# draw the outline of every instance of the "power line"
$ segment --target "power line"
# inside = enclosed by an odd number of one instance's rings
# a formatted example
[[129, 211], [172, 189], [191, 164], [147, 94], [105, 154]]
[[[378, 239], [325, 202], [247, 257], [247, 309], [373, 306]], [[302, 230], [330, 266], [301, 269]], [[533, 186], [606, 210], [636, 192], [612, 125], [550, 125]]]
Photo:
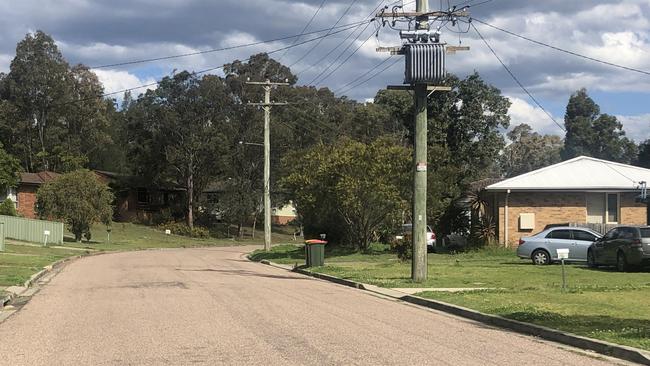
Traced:
[[614, 63], [598, 59], [588, 56], [572, 51], [568, 50], [539, 41], [530, 38], [513, 32], [496, 26], [480, 20], [475, 18], [471, 19], [492, 28], [503, 32], [515, 37], [546, 47], [571, 55], [578, 57], [610, 66], [626, 70], [643, 74], [650, 75], [650, 72]]
[[[118, 94], [121, 94], [132, 91], [160, 84], [161, 80], [155, 82], [121, 90], [102, 94], [94, 97], [90, 97], [61, 103], [57, 105], [64, 105], [69, 104], [102, 98]], [[272, 54], [296, 47], [318, 40], [343, 32], [356, 27], [356, 24], [347, 28], [343, 28], [331, 33], [316, 37], [288, 46], [287, 46], [271, 51], [265, 53]], [[224, 68], [225, 64], [220, 66], [214, 67], [198, 71], [192, 72], [191, 75], [199, 75]], [[249, 58], [242, 61], [247, 62], [253, 58]]]
[[392, 63], [377, 73], [370, 77], [355, 85], [344, 90], [339, 93], [344, 94], [368, 82], [376, 77], [381, 75], [386, 71], [392, 67], [397, 64], [402, 60], [398, 58]]
[[[300, 38], [302, 34], [306, 34], [305, 33], [319, 12], [320, 12], [324, 5], [327, 0], [322, 0], [322, 1], [317, 9], [310, 19], [307, 23], [302, 30], [300, 35], [298, 35], [292, 44], [292, 45], [299, 41]], [[278, 58], [278, 62], [280, 62], [285, 55], [287, 54], [288, 50], [287, 50]]]
[[386, 58], [379, 63], [374, 66], [363, 74], [351, 81], [341, 87], [338, 88], [333, 92], [336, 93], [341, 90], [343, 90], [349, 86], [360, 80], [364, 77], [371, 73], [378, 68], [390, 60], [393, 56], [391, 55], [390, 57]]
[[[350, 39], [357, 29], [361, 27], [361, 25], [360, 25], [355, 29], [353, 29], [343, 41], [339, 43], [326, 54], [322, 57], [323, 60], [327, 58], [333, 53], [342, 45]], [[302, 70], [296, 73], [296, 75], [300, 75], [305, 73], [310, 70], [315, 66], [316, 66], [316, 63], [312, 63]], [[362, 33], [368, 27], [370, 23], [368, 23], [364, 29], [363, 28]], [[311, 81], [308, 85], [312, 84]]]
[[474, 25], [473, 23], [469, 23], [489, 49], [502, 66], [519, 86], [530, 98], [562, 131], [566, 132], [565, 128], [555, 120], [553, 116], [549, 113], [527, 89], [507, 66], [498, 55], [488, 42]]
[[[330, 69], [332, 65], [338, 61], [352, 45], [356, 42], [366, 29], [370, 26], [371, 22], [370, 21], [349, 45], [336, 57], [334, 61], [330, 62], [326, 68], [325, 68], [310, 82], [306, 85], [312, 85], [321, 76], [328, 70]], [[325, 59], [348, 40], [354, 33], [353, 31], [341, 42], [337, 45], [322, 58]], [[372, 19], [374, 22], [374, 17], [375, 13], [379, 10], [385, 1], [386, 0], [381, 0], [379, 3], [370, 13], [365, 19]], [[310, 66], [298, 73], [299, 74], [303, 73], [309, 70], [315, 66], [315, 64], [310, 65]], [[391, 4], [387, 5], [390, 6]]]
[[[374, 31], [362, 43], [345, 59], [335, 68], [326, 75], [321, 79], [320, 79], [319, 83], [322, 83], [338, 70], [357, 53], [361, 47], [367, 43], [372, 37], [374, 35]], [[349, 44], [352, 45], [353, 43]]]
[[[90, 67], [92, 69], [97, 69], [115, 67], [135, 64], [152, 62], [192, 56], [212, 53], [248, 47], [269, 43], [281, 41], [298, 37], [320, 33], [327, 31], [330, 32], [334, 29], [346, 28], [346, 30], [353, 26], [359, 26], [367, 22], [365, 18], [364, 20], [347, 24], [300, 34], [296, 35], [286, 36], [268, 40], [253, 42], [254, 43], [242, 44], [233, 46], [207, 50], [159, 57], [146, 59], [127, 61], [118, 63], [108, 64]], [[290, 46], [295, 46], [296, 42], [295, 42]]]
[[[330, 33], [347, 14], [352, 7], [357, 1], [358, 0], [353, 0], [343, 13], [338, 19], [327, 34], [329, 35]], [[301, 57], [297, 60], [292, 63], [289, 67], [290, 68], [292, 67], [301, 61], [309, 55], [313, 50], [319, 46], [322, 41], [322, 39], [311, 48]]]

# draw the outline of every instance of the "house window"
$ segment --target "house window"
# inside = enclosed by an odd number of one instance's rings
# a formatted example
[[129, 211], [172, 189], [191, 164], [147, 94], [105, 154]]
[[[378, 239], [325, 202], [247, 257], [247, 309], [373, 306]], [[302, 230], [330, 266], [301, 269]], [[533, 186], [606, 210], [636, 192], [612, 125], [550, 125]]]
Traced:
[[607, 224], [619, 224], [619, 195], [615, 193], [613, 194], [607, 194]]
[[618, 193], [587, 193], [586, 201], [587, 213], [587, 223], [602, 224], [619, 224], [620, 198]]
[[137, 193], [137, 197], [138, 203], [149, 203], [149, 198], [148, 193], [146, 188], [138, 188]]

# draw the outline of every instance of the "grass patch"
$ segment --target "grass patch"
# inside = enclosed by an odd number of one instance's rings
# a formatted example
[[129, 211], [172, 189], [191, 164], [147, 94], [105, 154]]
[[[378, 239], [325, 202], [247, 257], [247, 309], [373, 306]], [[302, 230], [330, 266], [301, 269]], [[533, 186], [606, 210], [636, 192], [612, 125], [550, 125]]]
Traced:
[[[577, 334], [644, 349], [650, 349], [650, 272], [621, 273], [606, 269], [593, 270], [581, 265], [567, 265], [568, 292], [562, 292], [561, 265], [534, 266], [528, 261], [519, 260], [511, 250], [494, 248], [457, 254], [429, 254], [429, 279], [423, 283], [413, 283], [410, 279], [411, 262], [399, 262], [394, 254], [379, 246], [369, 254], [347, 252], [342, 249], [326, 248], [326, 265], [312, 270], [343, 278], [389, 288], [404, 287], [434, 287], [443, 288], [482, 287], [500, 289], [487, 291], [454, 293], [424, 292], [421, 296], [442, 301], [509, 318], [562, 330]], [[266, 254], [258, 252], [255, 260], [268, 259], [285, 264], [304, 263], [304, 248], [295, 246], [277, 247], [274, 252]]]
[[84, 253], [77, 250], [73, 250], [48, 248], [11, 244], [7, 243], [4, 252], [0, 252], [0, 286], [22, 285], [27, 280], [35, 273], [41, 270], [46, 266], [61, 259]]

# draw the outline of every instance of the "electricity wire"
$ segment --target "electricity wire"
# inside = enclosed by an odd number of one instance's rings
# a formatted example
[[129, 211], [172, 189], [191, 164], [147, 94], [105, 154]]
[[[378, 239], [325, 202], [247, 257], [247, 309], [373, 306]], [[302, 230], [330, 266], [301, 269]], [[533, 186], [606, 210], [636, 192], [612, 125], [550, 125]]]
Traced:
[[350, 29], [351, 26], [359, 26], [364, 24], [368, 21], [365, 19], [360, 21], [328, 28], [295, 35], [287, 36], [244, 44], [220, 48], [201, 51], [159, 57], [146, 59], [135, 60], [116, 63], [102, 65], [90, 67], [92, 69], [97, 69], [123, 66], [135, 64], [152, 62], [192, 56], [212, 53], [248, 47], [275, 42], [286, 40], [307, 35], [311, 35], [342, 28]]
[[[315, 18], [321, 10], [327, 0], [322, 0], [322, 1], [317, 9], [300, 33], [293, 42], [292, 45], [299, 41], [300, 37], [305, 33]], [[280, 62], [285, 55], [286, 57], [286, 55], [289, 50], [285, 50], [285, 52], [278, 58], [278, 62]]]
[[633, 72], [639, 73], [650, 76], [650, 72], [614, 63], [602, 60], [565, 49], [530, 38], [513, 32], [496, 26], [480, 20], [476, 18], [472, 18], [472, 20], [515, 37], [546, 47], [571, 55], [599, 63]]
[[364, 84], [377, 77], [378, 76], [382, 75], [383, 73], [397, 64], [402, 60], [398, 58], [394, 62], [390, 64], [380, 71], [372, 76], [355, 85], [344, 90], [339, 93], [343, 94], [347, 93], [350, 91], [355, 89]]
[[[359, 38], [366, 30], [370, 26], [371, 22], [369, 22], [351, 43], [338, 55], [334, 61], [330, 62], [326, 68], [324, 69], [310, 82], [306, 85], [313, 85], [316, 80], [331, 68], [331, 66], [339, 60], [347, 51]], [[379, 3], [370, 13], [365, 19], [372, 19], [376, 13], [382, 6], [386, 0], [381, 0]], [[330, 55], [350, 38], [354, 34], [354, 30], [346, 39], [341, 42], [323, 57], [322, 59], [326, 59]], [[303, 73], [307, 71], [315, 66], [314, 63], [307, 68], [298, 73], [299, 74]], [[390, 6], [400, 2], [398, 1], [387, 5]], [[359, 29], [361, 26], [359, 24]]]
[[503, 67], [512, 78], [519, 86], [530, 98], [562, 131], [566, 132], [565, 128], [559, 123], [555, 119], [528, 90], [520, 81], [501, 59], [496, 52], [488, 42], [479, 31], [473, 23], [470, 23], [472, 27], [483, 41], [488, 48]]
[[[353, 0], [344, 12], [330, 29], [327, 34], [328, 36], [330, 33], [339, 23], [347, 14], [357, 1], [358, 0]], [[321, 38], [317, 43], [313, 46], [302, 56], [297, 60], [292, 63], [289, 67], [290, 68], [292, 67], [304, 59], [315, 49], [321, 44], [322, 40]]]
[[[162, 80], [159, 80], [154, 82], [134, 87], [128, 88], [91, 97], [61, 103], [58, 105], [63, 105], [80, 102], [102, 98], [118, 94], [122, 94], [128, 92], [160, 84]], [[284, 47], [267, 52], [267, 54], [274, 54], [291, 48], [298, 47], [304, 44], [320, 40], [333, 35], [344, 32], [355, 27], [356, 27], [356, 24], [347, 28], [343, 28], [333, 32], [296, 43], [296, 44]], [[225, 68], [225, 64], [220, 66], [215, 67], [193, 72], [190, 74], [194, 76]], [[242, 61], [246, 62], [250, 61], [252, 57]]]

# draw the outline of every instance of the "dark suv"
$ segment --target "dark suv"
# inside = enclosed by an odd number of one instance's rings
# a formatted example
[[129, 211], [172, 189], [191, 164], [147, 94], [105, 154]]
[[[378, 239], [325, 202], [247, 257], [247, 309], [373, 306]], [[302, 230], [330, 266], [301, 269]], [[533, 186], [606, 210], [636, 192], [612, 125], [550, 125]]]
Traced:
[[596, 267], [602, 265], [615, 265], [619, 271], [627, 271], [634, 267], [650, 264], [650, 226], [623, 226], [612, 229], [604, 236], [593, 243], [588, 250], [587, 257], [589, 267]]

